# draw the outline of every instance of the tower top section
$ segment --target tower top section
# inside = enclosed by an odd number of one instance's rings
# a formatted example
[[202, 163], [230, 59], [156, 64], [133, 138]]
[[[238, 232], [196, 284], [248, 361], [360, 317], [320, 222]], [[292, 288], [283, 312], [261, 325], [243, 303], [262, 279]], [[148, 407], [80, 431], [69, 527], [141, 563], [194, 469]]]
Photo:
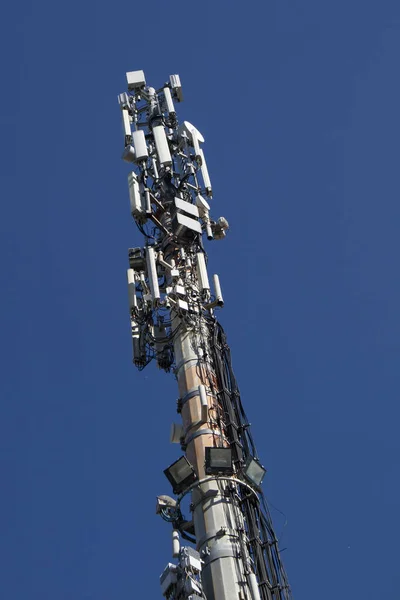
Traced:
[[[213, 192], [202, 145], [205, 139], [198, 129], [188, 121], [178, 122], [175, 104], [183, 101], [182, 87], [179, 75], [170, 75], [169, 79], [161, 88], [157, 89], [147, 85], [145, 75], [141, 70], [126, 73], [128, 92], [119, 94], [118, 100], [122, 113], [125, 146], [122, 158], [137, 167], [136, 171], [137, 175], [144, 175], [147, 187], [151, 188], [157, 199], [169, 197], [173, 194], [197, 205], [200, 212], [209, 211], [206, 199], [196, 198], [199, 196], [212, 197]], [[224, 237], [223, 228], [217, 226], [216, 236]], [[213, 237], [208, 230], [207, 237]], [[141, 211], [137, 210], [137, 218]]]
[[205, 140], [200, 131], [188, 121], [179, 122], [175, 105], [183, 100], [182, 88], [179, 75], [175, 74], [159, 89], [147, 85], [144, 71], [127, 72], [127, 92], [119, 93], [118, 100], [122, 116], [124, 147], [122, 158], [131, 165], [128, 180], [131, 214], [144, 238], [144, 247], [129, 249], [128, 285], [130, 292], [130, 305], [135, 365], [141, 369], [156, 355], [159, 368], [169, 371], [174, 362], [172, 343], [171, 315], [193, 325], [202, 316], [212, 317], [214, 309], [224, 304], [218, 275], [213, 275], [211, 287], [207, 272], [207, 257], [203, 243], [203, 236], [209, 240], [219, 240], [224, 238], [229, 227], [226, 218], [211, 219], [209, 203], [213, 192], [203, 148]]

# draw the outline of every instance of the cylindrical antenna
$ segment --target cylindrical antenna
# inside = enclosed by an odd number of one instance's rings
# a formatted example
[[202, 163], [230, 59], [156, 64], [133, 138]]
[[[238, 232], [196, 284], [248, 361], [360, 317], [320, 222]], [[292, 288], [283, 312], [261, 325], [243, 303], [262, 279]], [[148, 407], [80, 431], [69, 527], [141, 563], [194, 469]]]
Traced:
[[130, 268], [128, 269], [127, 270], [128, 290], [129, 306], [129, 310], [131, 311], [135, 308], [137, 307], [137, 301], [135, 285], [134, 270]]
[[167, 109], [168, 113], [171, 115], [176, 113], [174, 106], [170, 89], [166, 86], [163, 90]]
[[199, 150], [200, 153], [201, 161], [201, 171], [205, 188], [208, 196], [212, 196], [212, 190], [211, 183], [208, 171], [207, 165], [205, 160], [204, 153], [202, 149]]
[[202, 384], [198, 386], [199, 396], [200, 396], [201, 414], [201, 418], [204, 424], [205, 423], [206, 423], [208, 419], [208, 404], [205, 386]]
[[210, 290], [210, 288], [207, 271], [205, 260], [205, 256], [203, 252], [199, 252], [196, 256], [197, 256], [197, 273], [199, 284], [199, 288], [201, 292]]
[[159, 176], [157, 166], [156, 160], [153, 157], [152, 160], [152, 164], [154, 176], [155, 179], [158, 179]]
[[125, 146], [129, 145], [130, 144], [132, 140], [131, 123], [130, 116], [128, 110], [124, 109], [121, 111], [122, 115], [123, 128], [124, 138], [124, 142]]
[[144, 204], [146, 213], [151, 215], [152, 211], [151, 205], [150, 194], [149, 189], [146, 188], [144, 191]]
[[196, 131], [192, 131], [192, 137], [193, 145], [195, 152], [196, 159], [200, 159], [202, 161], [201, 151], [199, 143], [199, 140], [196, 134]]
[[219, 277], [216, 273], [213, 276], [214, 287], [215, 299], [217, 303], [217, 305], [222, 307], [224, 303], [220, 284]]
[[180, 540], [179, 531], [177, 530], [173, 530], [172, 535], [172, 554], [173, 558], [177, 558], [179, 557], [180, 549]]
[[248, 581], [252, 598], [252, 600], [260, 600], [260, 594], [256, 576], [255, 574], [251, 572], [247, 576]]
[[160, 300], [160, 291], [159, 289], [157, 272], [155, 254], [154, 248], [149, 246], [146, 250], [147, 274], [149, 282], [150, 289], [153, 301]]

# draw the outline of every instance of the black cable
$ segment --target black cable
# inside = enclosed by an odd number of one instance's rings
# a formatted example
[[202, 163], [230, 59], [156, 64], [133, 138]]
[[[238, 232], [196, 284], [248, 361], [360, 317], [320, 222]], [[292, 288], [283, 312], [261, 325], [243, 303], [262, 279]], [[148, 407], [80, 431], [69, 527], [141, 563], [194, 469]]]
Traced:
[[[241, 498], [241, 506], [249, 540], [249, 552], [253, 561], [262, 600], [289, 600], [291, 596], [286, 574], [280, 559], [278, 542], [273, 529], [271, 516], [263, 492], [259, 489], [258, 496], [246, 496], [246, 492], [238, 491]], [[240, 470], [249, 456], [257, 458], [256, 448], [251, 432], [250, 424], [242, 404], [239, 390], [232, 366], [230, 349], [227, 343], [225, 332], [220, 324], [215, 320], [208, 319], [209, 325], [212, 330], [212, 349], [215, 369], [218, 385], [218, 392], [217, 396], [223, 409], [226, 433], [233, 452], [234, 460]]]
[[137, 227], [142, 234], [143, 235], [149, 239], [155, 239], [155, 236], [150, 235], [145, 232], [143, 226], [141, 225], [135, 220]]

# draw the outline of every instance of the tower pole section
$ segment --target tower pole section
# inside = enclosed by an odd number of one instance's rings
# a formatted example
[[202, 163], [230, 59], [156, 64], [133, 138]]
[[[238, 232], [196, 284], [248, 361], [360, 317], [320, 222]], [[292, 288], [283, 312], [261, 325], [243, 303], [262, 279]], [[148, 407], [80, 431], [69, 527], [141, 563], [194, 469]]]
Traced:
[[[197, 549], [203, 558], [202, 580], [207, 600], [227, 600], [233, 598], [259, 600], [258, 588], [252, 596], [246, 575], [251, 573], [251, 566], [246, 544], [240, 541], [245, 532], [240, 518], [240, 508], [234, 505], [236, 501], [231, 494], [226, 494], [227, 484], [216, 478], [203, 484], [193, 491], [192, 496], [194, 530], [196, 534]], [[218, 409], [216, 397], [207, 392], [207, 408], [208, 418], [203, 423], [200, 395], [191, 394], [202, 385], [208, 390], [215, 389], [215, 375], [212, 362], [208, 362], [202, 350], [203, 343], [199, 332], [182, 328], [175, 338], [174, 351], [178, 367], [177, 376], [180, 397], [186, 400], [181, 409], [187, 458], [194, 468], [199, 479], [205, 479], [205, 449], [209, 447], [228, 446], [228, 441], [218, 425]]]
[[[216, 317], [216, 310], [224, 305], [219, 278], [214, 273], [211, 286], [203, 240], [223, 240], [229, 227], [225, 217], [213, 220], [210, 215], [212, 187], [203, 149], [204, 138], [197, 128], [187, 121], [178, 122], [175, 103], [183, 100], [179, 75], [174, 75], [158, 90], [147, 85], [143, 71], [127, 72], [128, 92], [119, 95], [124, 137], [123, 159], [132, 166], [128, 178], [131, 214], [144, 239], [144, 247], [129, 248], [128, 288], [134, 363], [141, 371], [153, 358], [160, 369], [175, 373], [179, 392], [178, 409], [183, 423], [173, 426], [172, 441], [180, 443], [184, 455], [164, 471], [177, 497], [159, 496], [156, 511], [173, 526], [173, 555], [179, 563], [169, 563], [160, 578], [162, 593], [169, 600], [288, 600], [291, 596], [268, 509], [260, 485], [265, 471], [259, 461], [233, 371], [226, 336]], [[182, 499], [188, 496], [191, 501], [191, 517], [187, 520], [182, 512]], [[180, 547], [180, 539], [188, 540], [196, 547]]]

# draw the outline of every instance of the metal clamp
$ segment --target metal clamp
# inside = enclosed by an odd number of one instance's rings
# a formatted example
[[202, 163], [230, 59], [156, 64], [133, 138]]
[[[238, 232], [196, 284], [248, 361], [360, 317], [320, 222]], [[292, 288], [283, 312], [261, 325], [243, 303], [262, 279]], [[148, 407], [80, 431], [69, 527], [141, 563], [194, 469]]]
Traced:
[[[199, 389], [199, 385], [195, 387], [190, 389], [183, 397], [178, 400], [178, 406], [180, 410], [184, 404], [189, 400], [194, 397], [200, 395]], [[206, 396], [215, 398], [214, 394], [208, 391], [206, 391]]]
[[198, 541], [197, 546], [199, 552], [204, 544], [211, 540], [216, 538], [219, 539], [225, 536], [240, 539], [237, 531], [232, 529], [224, 528], [226, 529], [220, 528], [219, 530], [215, 529], [210, 531]]
[[211, 563], [218, 559], [225, 558], [238, 558], [239, 550], [234, 548], [232, 544], [226, 544], [220, 545], [216, 544], [207, 550], [201, 553], [204, 561], [204, 565], [203, 569], [207, 568]]
[[180, 361], [174, 370], [174, 374], [177, 376], [180, 369], [184, 366], [190, 364], [188, 363], [193, 363], [199, 366], [200, 362], [205, 362], [200, 359], [201, 358], [196, 358], [194, 359], [188, 359]]
[[184, 497], [195, 489], [203, 484], [208, 483], [213, 481], [217, 483], [221, 481], [226, 481], [231, 483], [235, 485], [239, 485], [243, 487], [249, 491], [255, 498], [259, 503], [259, 499], [257, 491], [248, 483], [235, 477], [221, 476], [216, 476], [214, 475], [198, 480], [186, 489], [178, 496], [177, 501], [176, 507], [178, 508]]
[[187, 445], [191, 442], [196, 438], [202, 435], [211, 435], [219, 437], [222, 437], [222, 434], [216, 431], [215, 431], [208, 428], [204, 429], [200, 429], [192, 434], [191, 434], [187, 440], [185, 440], [185, 444]]

